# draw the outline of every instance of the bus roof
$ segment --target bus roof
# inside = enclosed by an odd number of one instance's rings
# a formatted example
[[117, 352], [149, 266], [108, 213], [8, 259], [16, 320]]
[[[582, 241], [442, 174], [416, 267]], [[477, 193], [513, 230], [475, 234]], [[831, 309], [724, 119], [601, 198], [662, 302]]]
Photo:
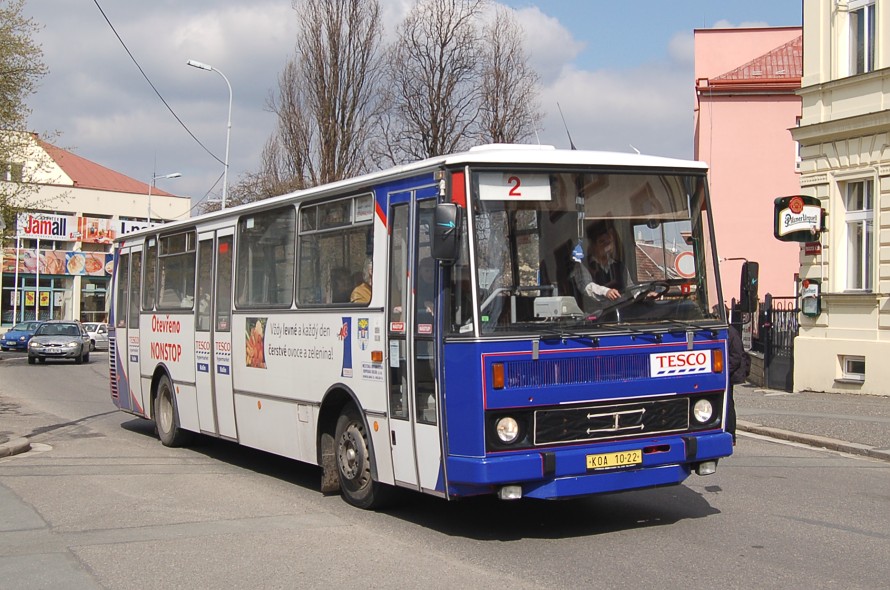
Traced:
[[[201, 215], [201, 219], [212, 219], [254, 207], [260, 203], [271, 205], [279, 201], [320, 195], [332, 191], [341, 191], [350, 187], [363, 187], [388, 178], [407, 177], [424, 171], [446, 166], [481, 164], [491, 165], [504, 164], [557, 166], [582, 166], [637, 169], [646, 168], [702, 173], [708, 170], [707, 164], [701, 161], [678, 159], [632, 153], [583, 150], [558, 149], [550, 145], [518, 144], [487, 144], [474, 147], [466, 151], [426, 159], [306, 189]], [[116, 241], [123, 241], [128, 237], [158, 231], [159, 226], [119, 236]], [[163, 226], [173, 228], [192, 222], [193, 218], [167, 223]]]

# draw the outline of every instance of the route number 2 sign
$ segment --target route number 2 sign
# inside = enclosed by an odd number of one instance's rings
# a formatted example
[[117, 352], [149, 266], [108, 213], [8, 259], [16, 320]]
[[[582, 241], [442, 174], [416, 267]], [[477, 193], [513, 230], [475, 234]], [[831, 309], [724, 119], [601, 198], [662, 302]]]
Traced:
[[479, 173], [479, 196], [481, 200], [522, 201], [551, 201], [551, 189], [548, 175], [524, 173]]

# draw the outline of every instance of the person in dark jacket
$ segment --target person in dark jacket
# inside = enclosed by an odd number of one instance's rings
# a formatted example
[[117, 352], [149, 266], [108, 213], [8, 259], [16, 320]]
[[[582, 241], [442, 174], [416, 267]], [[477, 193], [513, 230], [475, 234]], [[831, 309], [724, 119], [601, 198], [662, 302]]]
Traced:
[[732, 433], [734, 445], [736, 440], [736, 415], [733, 390], [735, 384], [744, 383], [747, 379], [750, 369], [750, 358], [744, 349], [740, 334], [734, 325], [730, 325], [728, 332], [728, 360], [729, 370], [728, 399], [726, 431]]
[[601, 221], [588, 228], [588, 235], [591, 245], [591, 253], [585, 258], [579, 258], [572, 273], [572, 277], [577, 291], [584, 294], [585, 298], [597, 301], [618, 299], [623, 291], [631, 282], [627, 268], [620, 259], [613, 226], [605, 221]]

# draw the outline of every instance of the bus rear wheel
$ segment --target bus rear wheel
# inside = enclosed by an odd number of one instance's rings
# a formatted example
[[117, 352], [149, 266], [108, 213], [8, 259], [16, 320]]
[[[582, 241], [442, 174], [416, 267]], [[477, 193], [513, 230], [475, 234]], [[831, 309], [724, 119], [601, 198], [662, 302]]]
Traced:
[[355, 406], [348, 406], [338, 418], [335, 432], [336, 458], [341, 493], [345, 500], [350, 504], [363, 509], [373, 509], [381, 507], [390, 499], [392, 488], [373, 480], [371, 470], [373, 456], [364, 422]]
[[173, 387], [168, 376], [164, 375], [159, 379], [157, 387], [157, 393], [154, 400], [155, 404], [154, 418], [159, 439], [164, 446], [175, 447], [187, 445], [191, 440], [191, 433], [180, 428], [178, 414]]

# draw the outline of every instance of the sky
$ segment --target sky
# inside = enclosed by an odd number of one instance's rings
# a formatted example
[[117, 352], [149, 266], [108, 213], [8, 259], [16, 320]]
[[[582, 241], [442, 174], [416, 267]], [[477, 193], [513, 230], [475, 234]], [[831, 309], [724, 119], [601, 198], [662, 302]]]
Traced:
[[[227, 130], [229, 91], [222, 74], [186, 66], [190, 58], [213, 66], [227, 78], [232, 89], [232, 105], [228, 180], [231, 187], [244, 174], [257, 170], [263, 146], [274, 129], [276, 120], [266, 107], [285, 63], [293, 56], [299, 16], [290, 0], [29, 0], [25, 12], [41, 27], [37, 36], [49, 72], [29, 101], [31, 131], [47, 135], [51, 143], [148, 184], [153, 177], [180, 172], [181, 178], [157, 180], [157, 188], [197, 201], [220, 196]], [[537, 139], [542, 143], [568, 148], [567, 130], [577, 148], [634, 151], [670, 157], [693, 158], [693, 30], [709, 27], [801, 26], [802, 0], [499, 0], [514, 10], [524, 29], [529, 61], [540, 77], [540, 104], [544, 117]], [[381, 0], [386, 35], [390, 39], [414, 0]]]

